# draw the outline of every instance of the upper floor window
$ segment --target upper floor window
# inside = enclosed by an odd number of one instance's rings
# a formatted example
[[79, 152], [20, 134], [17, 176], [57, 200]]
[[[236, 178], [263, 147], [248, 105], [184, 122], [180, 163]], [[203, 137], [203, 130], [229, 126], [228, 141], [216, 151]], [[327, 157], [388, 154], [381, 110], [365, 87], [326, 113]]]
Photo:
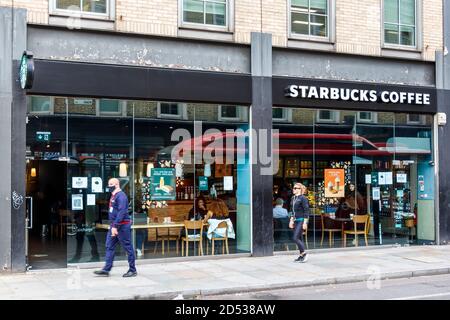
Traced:
[[396, 45], [413, 47], [417, 47], [417, 0], [384, 0], [384, 43], [390, 45]]
[[54, 106], [53, 99], [52, 97], [40, 96], [30, 96], [28, 99], [29, 108], [29, 112], [31, 113], [38, 114], [52, 114], [53, 112]]
[[292, 120], [292, 109], [286, 108], [273, 108], [272, 111], [272, 118], [274, 122], [291, 122]]
[[158, 103], [157, 113], [159, 118], [185, 119], [187, 116], [185, 113], [185, 109], [183, 104], [179, 103], [163, 102], [159, 102], [161, 103]]
[[122, 115], [123, 111], [123, 103], [119, 100], [104, 99], [100, 99], [99, 101], [98, 99], [98, 110], [99, 110], [98, 114], [101, 115]]
[[420, 125], [425, 124], [425, 116], [424, 116], [420, 114], [407, 114], [407, 124], [414, 125]]
[[245, 107], [238, 106], [234, 105], [220, 105], [219, 108], [218, 120], [221, 121], [237, 121], [235, 122], [247, 121], [247, 115]]
[[339, 120], [339, 113], [338, 111], [324, 110], [318, 110], [317, 113], [317, 122], [321, 122], [326, 123], [326, 122], [333, 123], [337, 123]]
[[330, 38], [330, 6], [331, 0], [290, 0], [290, 26], [292, 35], [299, 35], [309, 37]]
[[371, 112], [358, 112], [357, 115], [357, 121], [361, 123], [373, 123], [377, 122], [377, 113]]
[[226, 28], [228, 25], [230, 0], [182, 0], [182, 11], [183, 23], [188, 23], [199, 24], [209, 26], [222, 27]]
[[50, 13], [58, 15], [74, 15], [82, 17], [95, 18], [106, 19], [104, 18], [112, 19], [114, 14], [115, 0], [50, 0]]

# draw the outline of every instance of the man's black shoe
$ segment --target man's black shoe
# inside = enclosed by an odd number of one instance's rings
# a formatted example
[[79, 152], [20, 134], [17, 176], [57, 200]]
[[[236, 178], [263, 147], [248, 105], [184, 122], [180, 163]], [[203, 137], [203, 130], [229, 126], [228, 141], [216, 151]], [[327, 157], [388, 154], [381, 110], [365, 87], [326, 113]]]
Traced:
[[123, 275], [123, 277], [127, 278], [128, 277], [135, 277], [137, 276], [137, 272], [135, 270], [134, 272], [129, 270], [128, 272]]
[[294, 260], [294, 262], [303, 262], [303, 256], [300, 255], [297, 259]]
[[96, 270], [98, 271], [94, 271], [94, 274], [100, 276], [109, 276], [109, 272], [104, 270]]

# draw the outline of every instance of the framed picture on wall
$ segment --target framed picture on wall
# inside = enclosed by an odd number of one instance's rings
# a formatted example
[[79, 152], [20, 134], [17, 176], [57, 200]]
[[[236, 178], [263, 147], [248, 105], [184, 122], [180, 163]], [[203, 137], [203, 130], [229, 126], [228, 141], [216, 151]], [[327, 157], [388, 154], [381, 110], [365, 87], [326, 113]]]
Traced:
[[299, 176], [299, 158], [286, 158], [285, 161], [285, 177], [288, 178], [298, 178]]

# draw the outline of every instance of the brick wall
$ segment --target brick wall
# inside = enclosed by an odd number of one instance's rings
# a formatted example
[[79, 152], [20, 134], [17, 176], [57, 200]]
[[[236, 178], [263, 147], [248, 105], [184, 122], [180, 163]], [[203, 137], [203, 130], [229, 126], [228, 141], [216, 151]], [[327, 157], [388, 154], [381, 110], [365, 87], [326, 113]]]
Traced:
[[337, 52], [365, 55], [381, 55], [381, 4], [380, 0], [366, 0], [362, 1], [348, 0], [338, 0], [336, 3], [336, 48]]
[[[375, 56], [381, 55], [382, 32], [382, 0], [336, 0], [336, 51], [340, 53]], [[176, 37], [178, 33], [178, 0], [116, 0], [116, 31]], [[264, 0], [261, 7], [261, 1], [249, 0], [235, 0], [234, 15], [234, 42], [250, 44], [250, 33], [262, 31], [273, 34], [273, 46], [287, 47], [288, 23], [288, 0]], [[434, 62], [436, 50], [442, 50], [443, 45], [442, 16], [442, 0], [422, 0], [422, 18], [423, 44], [422, 59]], [[0, 6], [14, 6], [28, 9], [28, 22], [38, 24], [48, 24], [48, 18], [49, 0], [0, 0]]]

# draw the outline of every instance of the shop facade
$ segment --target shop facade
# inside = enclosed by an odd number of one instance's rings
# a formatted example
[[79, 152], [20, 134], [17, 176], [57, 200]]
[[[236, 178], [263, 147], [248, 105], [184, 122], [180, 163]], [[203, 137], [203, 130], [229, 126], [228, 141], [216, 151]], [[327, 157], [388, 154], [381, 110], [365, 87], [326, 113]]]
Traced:
[[[281, 49], [272, 46], [270, 34], [253, 33], [251, 46], [82, 31], [28, 25], [18, 9], [18, 38], [23, 40], [15, 55], [12, 70], [11, 158], [9, 165], [13, 173], [9, 187], [11, 216], [8, 231], [10, 254], [8, 270], [23, 271], [30, 265], [35, 268], [61, 267], [99, 263], [103, 258], [108, 195], [104, 190], [109, 177], [118, 177], [128, 195], [135, 225], [185, 221], [200, 197], [208, 204], [217, 198], [226, 204], [234, 235], [229, 240], [229, 255], [264, 256], [293, 249], [285, 219], [273, 217], [275, 199], [282, 198], [287, 204], [293, 183], [301, 182], [309, 189], [311, 215], [307, 236], [310, 249], [343, 247], [341, 232], [322, 234], [324, 230], [348, 228], [338, 220], [338, 225], [330, 225], [330, 219], [369, 214], [368, 245], [444, 244], [449, 236], [445, 185], [441, 180], [447, 169], [446, 155], [438, 146], [446, 137], [446, 126], [438, 126], [438, 114], [445, 111], [444, 69], [447, 57], [438, 54], [437, 63], [364, 57]], [[134, 229], [134, 244], [144, 259], [181, 257], [180, 228], [163, 227]], [[16, 79], [20, 54], [25, 49], [34, 53], [34, 84], [29, 90], [22, 90]], [[191, 245], [189, 258], [200, 256], [199, 248]], [[53, 48], [54, 39], [65, 39], [65, 46]], [[162, 177], [170, 188], [162, 189], [158, 182]], [[215, 254], [226, 253], [220, 243]], [[265, 147], [265, 158], [260, 153], [261, 145]], [[355, 246], [351, 237], [346, 246]], [[216, 161], [220, 154], [225, 161]]]

